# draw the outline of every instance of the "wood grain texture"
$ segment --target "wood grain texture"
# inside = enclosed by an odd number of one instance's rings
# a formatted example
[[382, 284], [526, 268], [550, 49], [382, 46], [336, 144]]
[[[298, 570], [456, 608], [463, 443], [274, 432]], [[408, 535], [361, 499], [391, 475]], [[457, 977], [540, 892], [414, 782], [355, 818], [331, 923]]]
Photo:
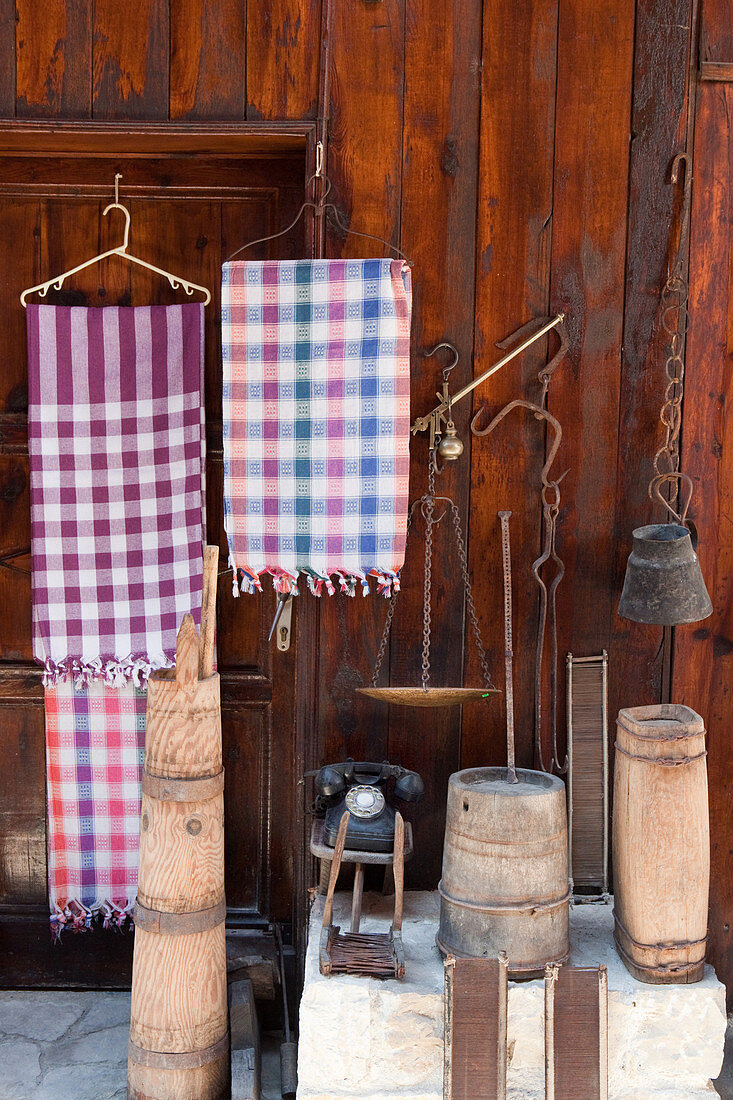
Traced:
[[[556, 0], [516, 3], [512, 0], [501, 0], [484, 20], [481, 95], [480, 169], [477, 218], [474, 375], [484, 371], [501, 355], [493, 345], [530, 319], [547, 313], [549, 297], [549, 246], [552, 227], [552, 179], [557, 23]], [[500, 686], [504, 652], [502, 624], [502, 573], [498, 509], [509, 508], [513, 511], [515, 647], [515, 710], [517, 763], [532, 767], [534, 652], [537, 616], [537, 592], [528, 569], [540, 551], [540, 471], [544, 455], [544, 432], [524, 412], [505, 422], [491, 438], [473, 440], [471, 459], [471, 510], [470, 561], [477, 606], [481, 610], [490, 665]], [[504, 695], [468, 710], [464, 715], [461, 766], [506, 763]], [[474, 392], [474, 408], [487, 401], [492, 415], [519, 394], [535, 401], [541, 391], [535, 375], [546, 359], [546, 347], [537, 347]], [[469, 637], [466, 642], [466, 683], [479, 683], [479, 666]]]
[[600, 1014], [607, 1011], [605, 1000], [601, 1000], [598, 969], [564, 966], [560, 968], [554, 992], [554, 1052], [555, 1096], [560, 1100], [599, 1100], [608, 1093], [601, 1090]]
[[634, 8], [620, 0], [609, 0], [590, 6], [576, 0], [559, 0], [557, 115], [555, 150], [552, 252], [551, 311], [567, 308], [570, 353], [551, 386], [549, 407], [565, 427], [565, 437], [557, 461], [557, 471], [570, 470], [562, 485], [562, 504], [559, 526], [559, 550], [568, 572], [558, 591], [559, 651], [581, 656], [599, 652], [613, 628], [618, 595], [611, 582], [616, 552], [612, 535], [618, 449], [624, 295], [634, 21]]
[[706, 621], [674, 630], [672, 698], [699, 711], [706, 723], [710, 787], [711, 873], [709, 929], [709, 960], [727, 986], [733, 1006], [733, 872], [731, 861], [731, 798], [733, 794], [733, 759], [730, 750], [733, 662], [733, 535], [729, 518], [733, 513], [733, 428], [727, 410], [733, 385], [733, 295], [730, 229], [733, 218], [733, 138], [729, 122], [733, 108], [733, 89], [717, 85], [699, 86], [695, 138], [695, 177], [690, 269], [690, 327], [687, 344], [689, 371], [686, 376], [682, 465], [695, 482], [692, 515], [699, 531], [698, 556], [715, 611]]
[[[634, 528], [662, 518], [648, 498], [647, 487], [653, 471], [652, 458], [664, 439], [659, 414], [665, 387], [664, 365], [669, 340], [662, 326], [661, 290], [675, 259], [676, 240], [670, 241], [670, 235], [679, 222], [681, 190], [670, 183], [670, 167], [675, 154], [684, 149], [686, 136], [686, 98], [692, 0], [664, 0], [664, 11], [656, 1], [637, 4], [629, 191], [629, 209], [622, 363], [614, 524], [615, 548], [612, 579], [613, 595], [620, 595]], [[609, 659], [613, 672], [609, 684], [609, 715], [615, 715], [621, 707], [654, 702], [664, 697], [669, 685], [663, 683], [663, 628], [633, 623], [616, 615], [617, 602], [612, 608]]]
[[[407, 0], [405, 22], [405, 74], [401, 230], [401, 247], [414, 263], [411, 402], [412, 417], [425, 414], [434, 406], [443, 368], [451, 361], [450, 351], [425, 359], [424, 354], [445, 339], [458, 347], [460, 364], [450, 375], [454, 392], [470, 379], [473, 342], [473, 320], [463, 304], [474, 299], [474, 269], [465, 259], [474, 253], [477, 182], [481, 0], [457, 0], [446, 13], [426, 0]], [[407, 882], [438, 882], [447, 777], [460, 766], [460, 707], [434, 709], [428, 716], [411, 707], [390, 707], [388, 759], [421, 772], [427, 792], [420, 804], [403, 808], [425, 837], [406, 868]], [[463, 671], [464, 590], [450, 516], [435, 531], [433, 558], [431, 686], [462, 685]], [[389, 670], [392, 685], [419, 685], [421, 675], [423, 546], [424, 522], [417, 516], [404, 572], [405, 584], [399, 598], [393, 626]], [[456, 408], [456, 423], [466, 448], [463, 459], [447, 465], [436, 492], [451, 496], [457, 505], [467, 537], [470, 469], [469, 402]], [[411, 447], [411, 500], [427, 490], [427, 434], [415, 437]], [[439, 212], [430, 235], [423, 233], [426, 205]], [[497, 705], [494, 700], [464, 708], [463, 714]], [[429, 754], [419, 750], [422, 737], [429, 741]]]
[[[398, 244], [400, 236], [404, 54], [404, 0], [387, 0], [381, 4], [334, 5], [330, 132], [327, 172], [333, 183], [332, 197], [346, 224]], [[389, 736], [387, 707], [354, 694], [354, 688], [369, 684], [387, 609], [387, 602], [372, 595], [367, 599], [338, 596], [320, 599], [319, 655], [323, 671], [320, 678], [318, 720], [321, 731], [320, 760], [344, 760], [349, 754], [356, 759], [379, 760], [387, 756]], [[330, 256], [362, 256], [390, 254], [378, 242], [329, 234], [326, 253]]]
[[22, 905], [45, 904], [47, 897], [46, 862], [44, 712], [39, 706], [24, 706], [21, 702], [0, 707], [3, 735], [3, 766], [0, 770], [0, 902], [6, 905]]
[[162, 1069], [152, 1069], [131, 1063], [128, 1067], [128, 1100], [180, 1100], [180, 1096], [192, 1096], [200, 1100], [230, 1100], [229, 1081], [230, 1074], [229, 1055], [225, 1054], [216, 1060], [197, 1069], [178, 1070]]
[[16, 113], [18, 117], [38, 118], [42, 117], [73, 118], [91, 117], [91, 0], [44, 0], [42, 20], [38, 18], [38, 6], [30, 0], [18, 0], [17, 11]]
[[[0, 307], [3, 319], [3, 329], [8, 346], [17, 349], [13, 355], [5, 357], [0, 378], [0, 409], [7, 415], [26, 414], [28, 404], [25, 313], [18, 297], [24, 287], [32, 285], [40, 278], [41, 251], [40, 247], [41, 225], [40, 202], [35, 198], [24, 199], [15, 197], [0, 201], [0, 241], [4, 242], [4, 261], [0, 269]], [[23, 430], [10, 438], [4, 432], [2, 451], [18, 450], [27, 452], [27, 432], [23, 423]]]
[[14, 0], [0, 0], [0, 56], [3, 60], [0, 70], [0, 117], [11, 118], [15, 115], [16, 83], [16, 5]]
[[564, 785], [555, 777], [546, 777], [536, 772], [519, 770], [517, 784], [506, 782], [506, 769], [484, 769], [458, 773], [449, 780], [441, 886], [441, 907], [439, 937], [441, 950], [461, 956], [497, 956], [499, 952], [506, 952], [510, 976], [540, 976], [547, 964], [564, 961], [569, 951], [568, 930], [569, 911], [567, 817]]
[[170, 119], [243, 119], [245, 112], [245, 4], [240, 0], [220, 0], [213, 6], [202, 0], [169, 0], [170, 31]]
[[[322, 0], [248, 0], [246, 7], [246, 27], [247, 119], [313, 118], [317, 115], [318, 79], [318, 64]], [[356, 15], [354, 8], [344, 15]]]
[[145, 1050], [164, 1052], [184, 1052], [204, 1049], [221, 1039], [227, 1029], [226, 965], [224, 922], [215, 928], [187, 935], [163, 935], [136, 928], [133, 971], [130, 1039]]
[[133, 18], [121, 0], [94, 0], [92, 34], [93, 117], [100, 119], [166, 119], [169, 113], [169, 17], [167, 0], [138, 0]]
[[729, 63], [733, 62], [733, 11], [727, 0], [702, 0], [701, 7], [700, 44], [699, 48], [700, 62], [716, 62]]
[[702, 979], [707, 928], [710, 849], [704, 724], [700, 716], [688, 707], [676, 703], [624, 709], [618, 714], [614, 787], [613, 835], [615, 939], [625, 965], [637, 979], [654, 984], [695, 982]]
[[163, 801], [143, 794], [141, 811], [140, 860], [138, 899], [146, 908], [175, 913], [189, 913], [212, 907], [224, 898], [224, 815], [223, 794], [201, 802]]
[[[222, 763], [219, 674], [215, 674], [207, 680], [186, 683], [176, 679], [176, 668], [153, 673], [149, 679], [146, 725], [146, 739], [145, 750], [146, 768], [151, 774], [168, 778], [201, 778], [219, 773]], [[196, 672], [198, 668], [198, 643], [192, 649]]]
[[452, 965], [452, 973], [446, 993], [450, 1000], [446, 1015], [451, 1029], [445, 1039], [450, 1048], [450, 1100], [495, 1100], [506, 1095], [506, 974], [497, 959], [479, 958], [469, 959], [457, 958]]

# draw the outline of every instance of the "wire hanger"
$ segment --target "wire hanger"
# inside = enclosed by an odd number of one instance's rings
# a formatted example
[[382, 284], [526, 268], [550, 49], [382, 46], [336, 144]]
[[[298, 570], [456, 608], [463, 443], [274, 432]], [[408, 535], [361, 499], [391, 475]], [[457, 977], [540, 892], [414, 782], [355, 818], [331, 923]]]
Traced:
[[115, 173], [115, 200], [102, 211], [105, 217], [113, 208], [122, 211], [125, 219], [124, 237], [122, 245], [108, 250], [42, 283], [24, 290], [20, 296], [22, 306], [27, 307], [26, 298], [37, 291], [41, 297], [45, 297], [50, 289], [60, 290], [65, 280], [76, 273], [102, 260], [115, 255], [121, 256], [138, 265], [166, 278], [174, 290], [180, 288], [190, 297], [196, 290], [204, 295], [204, 306], [211, 302], [211, 294], [207, 288], [178, 276], [137, 257], [128, 251], [128, 244], [131, 218], [128, 209], [119, 203], [119, 182], [122, 178], [121, 173]]
[[395, 253], [412, 268], [413, 262], [398, 248], [379, 236], [351, 229], [343, 222], [336, 206], [332, 203], [325, 201], [332, 188], [332, 183], [323, 171], [323, 161], [324, 151], [323, 142], [319, 141], [316, 145], [316, 172], [307, 180], [306, 191], [314, 184], [314, 196], [320, 179], [325, 184], [320, 200], [313, 199], [304, 201], [291, 223], [282, 230], [261, 238], [250, 241], [241, 246], [226, 259], [225, 263], [230, 262], [243, 251], [256, 245], [270, 241], [286, 235], [296, 226], [306, 209], [312, 208], [319, 217], [330, 211], [334, 222], [343, 233], [377, 241]]

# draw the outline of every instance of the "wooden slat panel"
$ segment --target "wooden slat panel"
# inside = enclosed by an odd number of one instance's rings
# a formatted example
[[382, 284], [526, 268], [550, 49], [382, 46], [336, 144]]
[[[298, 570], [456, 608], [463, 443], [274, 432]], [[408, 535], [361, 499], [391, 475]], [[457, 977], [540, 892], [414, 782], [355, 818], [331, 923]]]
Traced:
[[226, 897], [228, 906], [265, 911], [267, 898], [263, 896], [267, 873], [268, 788], [266, 740], [270, 724], [262, 711], [249, 711], [224, 705], [222, 713], [223, 760], [225, 771], [225, 800], [226, 820], [225, 839]]
[[699, 0], [701, 11], [700, 46], [700, 63], [712, 62], [733, 63], [733, 8], [728, 0]]
[[733, 867], [731, 863], [731, 793], [733, 789], [733, 755], [730, 750], [731, 710], [730, 685], [733, 679], [733, 512], [733, 422], [726, 409], [733, 385], [733, 296], [730, 227], [733, 214], [733, 139], [728, 121], [733, 111], [733, 88], [703, 84], [698, 91], [698, 110], [695, 133], [695, 179], [690, 271], [690, 328], [687, 341], [682, 468], [695, 480], [691, 514], [699, 530], [698, 556], [714, 607], [713, 615], [701, 623], [675, 628], [672, 698], [693, 708], [703, 716], [707, 730], [711, 841], [711, 876], [708, 956], [719, 976], [733, 993]]
[[2, 708], [3, 765], [0, 769], [0, 903], [45, 904], [47, 896], [46, 877], [46, 858], [44, 717], [41, 707], [15, 705]]
[[241, 0], [221, 0], [214, 7], [203, 0], [170, 0], [170, 117], [194, 119], [243, 119], [245, 112], [245, 5]]
[[729, 82], [733, 81], [733, 61], [722, 62], [710, 61], [703, 61], [700, 65], [700, 80], [707, 81], [712, 81]]
[[0, 378], [0, 408], [14, 415], [27, 412], [27, 384], [25, 312], [20, 302], [20, 293], [26, 287], [35, 283], [39, 279], [40, 237], [40, 209], [38, 200], [16, 199], [0, 202], [0, 239], [11, 252], [0, 266], [0, 313], [3, 319], [3, 337], [6, 348], [12, 352], [3, 356]]
[[39, 5], [32, 0], [17, 0], [17, 99], [16, 112], [19, 117], [85, 118], [91, 116], [91, 0], [43, 0], [43, 18], [39, 18]]
[[[476, 331], [474, 373], [479, 374], [501, 356], [493, 345], [530, 319], [547, 313], [549, 297], [549, 248], [552, 220], [552, 170], [556, 53], [556, 1], [501, 0], [484, 20], [481, 133], [477, 239]], [[498, 509], [511, 508], [514, 584], [515, 662], [515, 710], [518, 764], [532, 766], [534, 654], [537, 614], [536, 588], [529, 567], [539, 552], [541, 512], [539, 493], [544, 441], [541, 427], [525, 413], [515, 413], [490, 437], [472, 440], [470, 563], [477, 604], [481, 611], [491, 666], [497, 686], [503, 689], [502, 574]], [[504, 695], [465, 708], [460, 762], [463, 767], [506, 763]], [[492, 415], [517, 395], [537, 400], [541, 389], [535, 375], [545, 361], [545, 349], [540, 347], [505, 369], [474, 393], [474, 408], [486, 399]], [[480, 683], [480, 671], [471, 640], [466, 638], [466, 684]]]
[[98, 119], [166, 119], [169, 112], [168, 90], [169, 82], [169, 21], [167, 0], [138, 0], [133, 14], [122, 0], [95, 0], [93, 30], [93, 116]]
[[670, 230], [679, 218], [681, 187], [671, 185], [669, 174], [674, 155], [684, 148], [686, 127], [686, 78], [689, 50], [690, 0], [647, 0], [637, 5], [626, 283], [614, 531], [616, 536], [614, 570], [610, 580], [613, 601], [610, 652], [609, 713], [612, 726], [620, 707], [656, 702], [663, 697], [663, 669], [662, 628], [629, 622], [616, 614], [634, 528], [650, 522], [661, 513], [650, 503], [646, 489], [653, 471], [652, 459], [664, 436], [659, 414], [665, 386], [664, 364], [669, 340], [662, 327], [661, 291], [675, 258], [669, 240]]
[[554, 1044], [555, 1096], [560, 1100], [596, 1100], [601, 1096], [601, 1070], [599, 1016], [599, 970], [564, 966], [560, 968], [554, 996]]
[[[262, 119], [315, 118], [317, 113], [318, 83], [318, 64], [322, 0], [248, 0], [246, 7], [246, 28], [247, 118], [251, 120]], [[345, 17], [355, 17], [359, 21], [361, 13], [349, 5], [343, 13]], [[356, 40], [348, 39], [352, 47]], [[336, 4], [337, 9], [345, 6]]]
[[[386, 0], [381, 4], [334, 5], [331, 135], [329, 149], [328, 173], [333, 183], [333, 198], [347, 223], [351, 221], [355, 229], [375, 234], [395, 243], [399, 242], [403, 73], [404, 55], [404, 0]], [[319, 683], [319, 722], [322, 749], [321, 762], [353, 758], [381, 760], [386, 757], [388, 742], [388, 716], [386, 706], [353, 694], [356, 687], [369, 683], [388, 605], [373, 592], [368, 598], [325, 597], [320, 600]], [[378, 243], [348, 236], [343, 240], [329, 236], [327, 253], [332, 256], [385, 255], [385, 250]]]
[[501, 1004], [504, 998], [500, 992], [500, 984], [507, 982], [496, 959], [455, 959], [451, 984], [452, 990], [452, 1002], [450, 1008], [451, 1033], [450, 1038], [451, 1082], [451, 1100], [495, 1100], [499, 1095], [499, 1043], [502, 1037], [506, 1041], [506, 1020], [500, 1025]]
[[572, 343], [568, 362], [558, 372], [550, 394], [550, 409], [567, 429], [556, 468], [570, 470], [562, 485], [563, 506], [560, 525], [560, 551], [569, 573], [558, 591], [561, 654], [569, 650], [579, 656], [599, 651], [607, 643], [619, 594], [610, 583], [615, 557], [612, 524], [616, 487], [629, 154], [630, 93], [633, 58], [634, 8], [621, 0], [611, 0], [590, 6], [579, 0], [560, 0], [560, 14], [552, 268], [552, 307], [568, 309], [568, 327]]
[[4, 559], [0, 571], [0, 660], [19, 661], [31, 659], [31, 613], [30, 556], [27, 552], [30, 546], [30, 492], [28, 458], [24, 456], [0, 455], [0, 558]]
[[[405, 72], [411, 74], [405, 89], [403, 156], [401, 246], [414, 262], [412, 416], [423, 415], [435, 405], [443, 367], [452, 359], [448, 351], [426, 359], [422, 354], [446, 338], [455, 344], [462, 358], [450, 378], [454, 392], [471, 378], [473, 327], [471, 312], [464, 307], [474, 296], [474, 268], [464, 260], [474, 254], [478, 136], [481, 0], [457, 0], [447, 12], [427, 0], [408, 0], [406, 11]], [[406, 870], [409, 882], [432, 887], [440, 875], [447, 778], [459, 767], [460, 709], [439, 709], [429, 712], [429, 754], [420, 747], [426, 731], [426, 712], [412, 708], [393, 707], [390, 713], [389, 759], [422, 772], [427, 792], [419, 807], [404, 810], [415, 822], [421, 840]], [[463, 587], [450, 517], [436, 530], [432, 564], [433, 577], [431, 679], [433, 685], [461, 684], [463, 671]], [[394, 684], [419, 684], [421, 674], [423, 545], [424, 525], [418, 516], [405, 569], [405, 586], [397, 603], [389, 673]], [[457, 503], [467, 535], [470, 468], [469, 401], [456, 409], [456, 422], [466, 447], [462, 460], [446, 466], [446, 473], [438, 479], [438, 493], [451, 496]], [[427, 490], [426, 467], [428, 436], [417, 436], [411, 446], [411, 498]], [[428, 235], [423, 232], [427, 207], [441, 212]]]
[[3, 59], [3, 64], [0, 68], [0, 117], [11, 118], [15, 115], [16, 53], [16, 5], [14, 0], [0, 0], [0, 55]]

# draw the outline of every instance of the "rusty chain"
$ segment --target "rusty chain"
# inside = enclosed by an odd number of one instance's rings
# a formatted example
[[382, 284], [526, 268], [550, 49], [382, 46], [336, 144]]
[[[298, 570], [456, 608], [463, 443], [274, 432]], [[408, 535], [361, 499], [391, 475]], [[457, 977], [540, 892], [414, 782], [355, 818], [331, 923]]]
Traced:
[[[435, 496], [435, 480], [437, 469], [435, 454], [431, 450], [428, 462], [428, 492], [413, 502], [409, 512], [405, 537], [409, 535], [414, 515], [418, 506], [426, 522], [423, 593], [423, 639], [422, 643], [421, 682], [424, 691], [428, 692], [430, 676], [431, 618], [432, 563], [433, 537], [434, 527], [441, 521], [445, 512], [436, 520], [434, 516], [436, 499], [444, 501], [451, 515], [464, 585], [467, 611], [479, 657], [483, 680], [487, 691], [495, 689], [490, 672], [479, 623], [469, 575], [467, 553], [458, 508], [450, 498]], [[376, 687], [388, 644], [398, 593], [394, 591], [391, 597], [370, 686]]]
[[[685, 368], [685, 339], [689, 324], [688, 298], [689, 286], [685, 276], [689, 246], [692, 178], [690, 158], [685, 152], [674, 157], [671, 175], [671, 183], [677, 183], [684, 164], [684, 191], [678, 247], [675, 262], [661, 294], [662, 312], [662, 325], [670, 340], [665, 365], [666, 384], [660, 418], [665, 430], [665, 437], [653, 460], [654, 475], [649, 484], [648, 494], [651, 499], [658, 499], [678, 522], [684, 523], [692, 489], [691, 480], [680, 471], [680, 438]], [[678, 502], [680, 482], [687, 484], [688, 492], [687, 504], [681, 510]], [[668, 483], [668, 499], [661, 495], [661, 486]]]

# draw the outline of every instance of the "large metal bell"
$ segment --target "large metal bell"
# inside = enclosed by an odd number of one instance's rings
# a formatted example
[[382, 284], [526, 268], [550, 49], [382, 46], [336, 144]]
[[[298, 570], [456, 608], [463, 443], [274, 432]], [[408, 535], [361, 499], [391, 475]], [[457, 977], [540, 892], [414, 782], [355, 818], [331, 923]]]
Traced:
[[624, 584], [618, 610], [621, 617], [638, 622], [661, 625], [672, 625], [695, 622], [708, 617], [713, 610], [688, 528], [677, 523], [645, 525], [633, 531], [633, 548], [628, 560]]

